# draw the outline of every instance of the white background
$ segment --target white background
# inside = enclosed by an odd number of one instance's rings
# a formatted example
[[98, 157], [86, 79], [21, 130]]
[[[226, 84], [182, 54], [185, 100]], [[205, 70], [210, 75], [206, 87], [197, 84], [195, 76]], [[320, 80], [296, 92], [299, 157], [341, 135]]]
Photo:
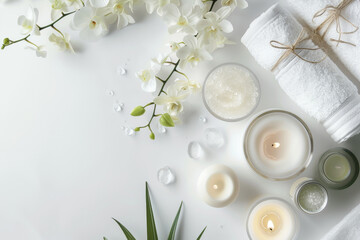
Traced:
[[[141, 6], [135, 15], [137, 23], [121, 31], [113, 31], [97, 43], [86, 43], [78, 38], [78, 33], [69, 29], [69, 19], [57, 24], [59, 28], [72, 34], [77, 55], [64, 54], [49, 46], [47, 59], [36, 58], [34, 52], [24, 49], [24, 43], [13, 45], [0, 53], [0, 239], [19, 240], [98, 240], [105, 236], [112, 240], [125, 238], [110, 217], [118, 218], [138, 239], [146, 239], [145, 216], [145, 181], [149, 181], [158, 230], [161, 240], [166, 238], [179, 204], [183, 200], [185, 204], [178, 235], [180, 239], [195, 239], [202, 229], [207, 226], [203, 239], [216, 240], [247, 239], [245, 223], [249, 208], [254, 200], [262, 196], [279, 196], [289, 201], [288, 192], [293, 181], [279, 182], [268, 181], [257, 175], [249, 168], [242, 151], [242, 136], [250, 119], [235, 123], [228, 123], [217, 120], [208, 113], [202, 103], [200, 93], [186, 102], [182, 125], [168, 131], [165, 135], [157, 134], [157, 141], [149, 140], [147, 130], [131, 137], [124, 135], [121, 126], [135, 127], [146, 122], [148, 117], [133, 118], [128, 115], [134, 106], [147, 103], [152, 96], [141, 91], [139, 80], [134, 77], [135, 72], [145, 67], [148, 61], [160, 52], [167, 40], [166, 26], [157, 15], [148, 16]], [[216, 51], [213, 62], [202, 63], [198, 68], [186, 71], [192, 78], [202, 82], [207, 74], [213, 67], [226, 62], [238, 62], [250, 68], [259, 77], [263, 94], [257, 112], [270, 108], [280, 108], [296, 113], [306, 121], [314, 136], [315, 151], [312, 163], [302, 176], [315, 177], [319, 157], [326, 150], [337, 145], [329, 137], [320, 124], [306, 116], [281, 90], [271, 74], [259, 67], [240, 42], [241, 37], [251, 21], [276, 1], [250, 0], [248, 9], [236, 11], [230, 18], [235, 30], [229, 37], [238, 44]], [[204, 168], [215, 163], [223, 163], [233, 168], [238, 175], [241, 187], [240, 196], [234, 204], [222, 209], [211, 208], [198, 199], [196, 189], [197, 177]], [[321, 214], [310, 216], [297, 211], [301, 222], [300, 240], [319, 239], [351, 210], [360, 201], [359, 180], [352, 187], [341, 191], [329, 191], [330, 199], [327, 209]], [[207, 152], [206, 160], [194, 161], [187, 156], [187, 144], [194, 140], [203, 141], [203, 131], [210, 126], [221, 129], [226, 137], [226, 146], [220, 150]], [[0, 38], [18, 39], [17, 16], [25, 12], [28, 4], [18, 0], [0, 6]], [[166, 187], [157, 181], [157, 169], [168, 165], [176, 172], [177, 182]], [[31, 2], [40, 9], [40, 26], [49, 22], [49, 2], [40, 0]], [[360, 157], [360, 136], [343, 144]], [[118, 114], [112, 109], [115, 101], [125, 102], [125, 110]], [[46, 42], [46, 37], [51, 33], [50, 29], [42, 32], [44, 38], [31, 38], [37, 43]], [[126, 76], [116, 75], [116, 67], [124, 65], [128, 72]], [[199, 116], [206, 116], [209, 123], [203, 124], [198, 120]], [[116, 94], [112, 97], [107, 94], [112, 89]]]

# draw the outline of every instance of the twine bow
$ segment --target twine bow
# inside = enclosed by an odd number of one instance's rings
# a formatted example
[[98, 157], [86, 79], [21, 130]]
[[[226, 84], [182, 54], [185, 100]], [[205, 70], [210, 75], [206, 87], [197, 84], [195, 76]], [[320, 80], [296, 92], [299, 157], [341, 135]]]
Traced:
[[[329, 30], [330, 26], [334, 23], [336, 24], [336, 31], [338, 34], [338, 39], [330, 38], [330, 41], [334, 41], [337, 42], [336, 46], [338, 46], [340, 42], [341, 43], [350, 44], [348, 45], [356, 46], [356, 45], [350, 42], [345, 41], [341, 40], [342, 34], [351, 34], [356, 32], [359, 28], [359, 27], [354, 24], [342, 15], [341, 16], [341, 11], [353, 1], [354, 0], [341, 0], [341, 2], [336, 6], [327, 5], [326, 7], [322, 9], [315, 13], [312, 19], [313, 23], [315, 18], [319, 17], [326, 13], [328, 13], [328, 14], [325, 20], [315, 29], [315, 33], [318, 33], [323, 38]], [[349, 31], [347, 32], [343, 31], [342, 32], [340, 20], [342, 19], [349, 24], [355, 29], [353, 31]], [[323, 34], [320, 34], [320, 32], [320, 31], [325, 28]]]
[[282, 49], [286, 50], [280, 57], [278, 60], [274, 65], [271, 70], [272, 71], [276, 69], [280, 63], [288, 57], [291, 53], [302, 60], [307, 62], [310, 63], [319, 63], [323, 61], [327, 56], [326, 55], [319, 60], [314, 61], [306, 59], [299, 55], [296, 51], [297, 50], [306, 50], [313, 51], [321, 49], [318, 47], [316, 48], [298, 47], [299, 44], [304, 41], [310, 39], [309, 37], [306, 37], [306, 33], [305, 29], [303, 29], [296, 40], [294, 44], [290, 45], [285, 44], [275, 40], [271, 40], [270, 43], [271, 46], [278, 49]]

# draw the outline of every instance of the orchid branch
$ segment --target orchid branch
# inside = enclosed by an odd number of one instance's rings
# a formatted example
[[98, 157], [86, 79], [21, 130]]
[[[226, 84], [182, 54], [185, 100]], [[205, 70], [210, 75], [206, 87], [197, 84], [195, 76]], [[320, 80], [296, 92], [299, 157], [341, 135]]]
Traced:
[[[62, 12], [62, 15], [57, 19], [53, 22], [49, 24], [42, 27], [38, 26], [38, 30], [41, 31], [50, 27], [57, 31], [58, 32], [63, 36], [63, 35], [54, 25], [67, 16], [75, 13], [76, 11], [77, 10], [70, 12], [66, 13]], [[1, 48], [3, 50], [4, 48], [19, 42], [25, 41], [37, 47], [37, 45], [36, 45], [28, 40], [28, 39], [31, 35], [32, 34], [28, 34], [26, 37], [16, 40], [12, 40], [8, 38], [6, 38], [3, 40], [3, 44]]]
[[[152, 120], [156, 117], [161, 117], [160, 119], [160, 123], [164, 126], [169, 127], [173, 127], [174, 123], [172, 119], [168, 113], [162, 114], [156, 114], [157, 104], [153, 102], [152, 101], [153, 109], [152, 114], [147, 124], [143, 126], [137, 127], [133, 130], [138, 131], [139, 131], [143, 128], [148, 128], [150, 132], [150, 136], [149, 134], [150, 139], [154, 140], [155, 139], [155, 135], [151, 127]], [[172, 76], [175, 72], [184, 76], [188, 81], [189, 79], [186, 74], [182, 72], [177, 69], [180, 62], [180, 59], [178, 59], [177, 62], [167, 61], [163, 62], [165, 63], [173, 66], [168, 76], [165, 80], [157, 76], [154, 77], [162, 83], [162, 84], [157, 96], [159, 96], [164, 93], [165, 94], [164, 88]], [[131, 114], [133, 116], [139, 116], [144, 114], [145, 112], [145, 107], [149, 105], [144, 105], [146, 106], [139, 106], [134, 109]], [[217, 0], [211, 0], [212, 2], [211, 7], [210, 5], [209, 13], [213, 9]], [[185, 45], [184, 41], [182, 43]], [[194, 36], [197, 37], [197, 34]]]

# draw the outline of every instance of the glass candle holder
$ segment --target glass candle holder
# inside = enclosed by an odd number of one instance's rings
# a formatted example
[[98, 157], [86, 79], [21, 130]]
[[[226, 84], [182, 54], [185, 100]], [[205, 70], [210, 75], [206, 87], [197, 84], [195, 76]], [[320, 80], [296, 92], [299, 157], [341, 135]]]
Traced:
[[312, 179], [304, 177], [299, 179], [293, 183], [290, 191], [290, 195], [292, 198], [295, 204], [299, 209], [308, 214], [314, 214], [319, 213], [324, 210], [327, 204], [328, 200], [328, 194], [326, 188], [318, 182]]
[[295, 239], [298, 233], [299, 225], [297, 217], [292, 207], [285, 201], [279, 198], [266, 198], [254, 204], [249, 213], [247, 220], [247, 232], [249, 239], [254, 240], [290, 240]]
[[221, 120], [230, 122], [242, 120], [250, 115], [258, 105], [260, 97], [260, 86], [257, 78], [249, 69], [242, 65], [235, 63], [226, 63], [215, 68], [209, 73], [203, 85], [202, 93], [204, 105], [212, 115]]
[[244, 142], [244, 150], [245, 156], [249, 164], [257, 173], [266, 178], [273, 180], [285, 180], [290, 179], [296, 176], [306, 169], [310, 162], [312, 157], [313, 143], [311, 132], [305, 123], [296, 115], [286, 111], [280, 110], [269, 110], [254, 117], [245, 133]]
[[359, 165], [358, 161], [356, 157], [350, 150], [340, 147], [336, 147], [329, 150], [324, 153], [320, 159], [319, 164], [319, 173], [322, 181], [327, 187], [335, 189], [344, 189], [350, 186], [354, 183], [357, 178], [359, 174]]
[[197, 185], [198, 189], [198, 193], [200, 197], [204, 202], [210, 206], [218, 208], [224, 207], [232, 203], [237, 198], [239, 191], [239, 185], [237, 177], [234, 171], [230, 168], [224, 165], [220, 164], [216, 164], [206, 168], [201, 174], [198, 179], [198, 183]]

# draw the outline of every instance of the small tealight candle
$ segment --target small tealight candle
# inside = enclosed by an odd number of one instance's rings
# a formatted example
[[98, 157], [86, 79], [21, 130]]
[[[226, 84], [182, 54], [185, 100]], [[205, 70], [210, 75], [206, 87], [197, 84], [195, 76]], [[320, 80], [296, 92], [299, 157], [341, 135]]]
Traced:
[[263, 176], [275, 180], [285, 180], [294, 177], [302, 171], [309, 165], [311, 158], [313, 145], [310, 131], [304, 122], [300, 118], [293, 114], [282, 110], [270, 110], [255, 117], [249, 126], [245, 134], [244, 145], [244, 150], [246, 158], [251, 167], [258, 173]]
[[290, 194], [293, 199], [295, 203], [300, 209], [306, 213], [311, 214], [315, 214], [323, 211], [327, 204], [328, 200], [328, 195], [326, 189], [318, 182], [314, 180], [307, 178], [301, 178], [296, 181], [293, 184], [290, 191]]
[[298, 222], [295, 214], [293, 210], [289, 204], [283, 200], [276, 198], [269, 198], [265, 199], [254, 205], [249, 214], [247, 222], [247, 229], [248, 235], [251, 240], [290, 240], [295, 238], [297, 234], [298, 228]]
[[356, 157], [352, 152], [344, 148], [338, 147], [329, 150], [323, 154], [319, 162], [319, 170], [322, 181], [330, 188], [341, 189], [347, 188], [353, 184], [357, 178], [359, 173], [359, 164]]
[[239, 186], [236, 174], [228, 167], [224, 165], [212, 165], [204, 170], [199, 177], [198, 182], [198, 191], [199, 195], [204, 202], [213, 207], [224, 207], [228, 205], [234, 201], [238, 195], [239, 190]]
[[257, 105], [260, 97], [260, 89], [258, 81], [254, 74], [250, 70], [239, 64], [230, 63], [228, 64], [220, 65], [211, 72], [206, 79], [203, 88], [203, 97], [204, 103], [209, 112], [219, 119], [226, 121], [237, 121], [243, 119], [251, 114]]

